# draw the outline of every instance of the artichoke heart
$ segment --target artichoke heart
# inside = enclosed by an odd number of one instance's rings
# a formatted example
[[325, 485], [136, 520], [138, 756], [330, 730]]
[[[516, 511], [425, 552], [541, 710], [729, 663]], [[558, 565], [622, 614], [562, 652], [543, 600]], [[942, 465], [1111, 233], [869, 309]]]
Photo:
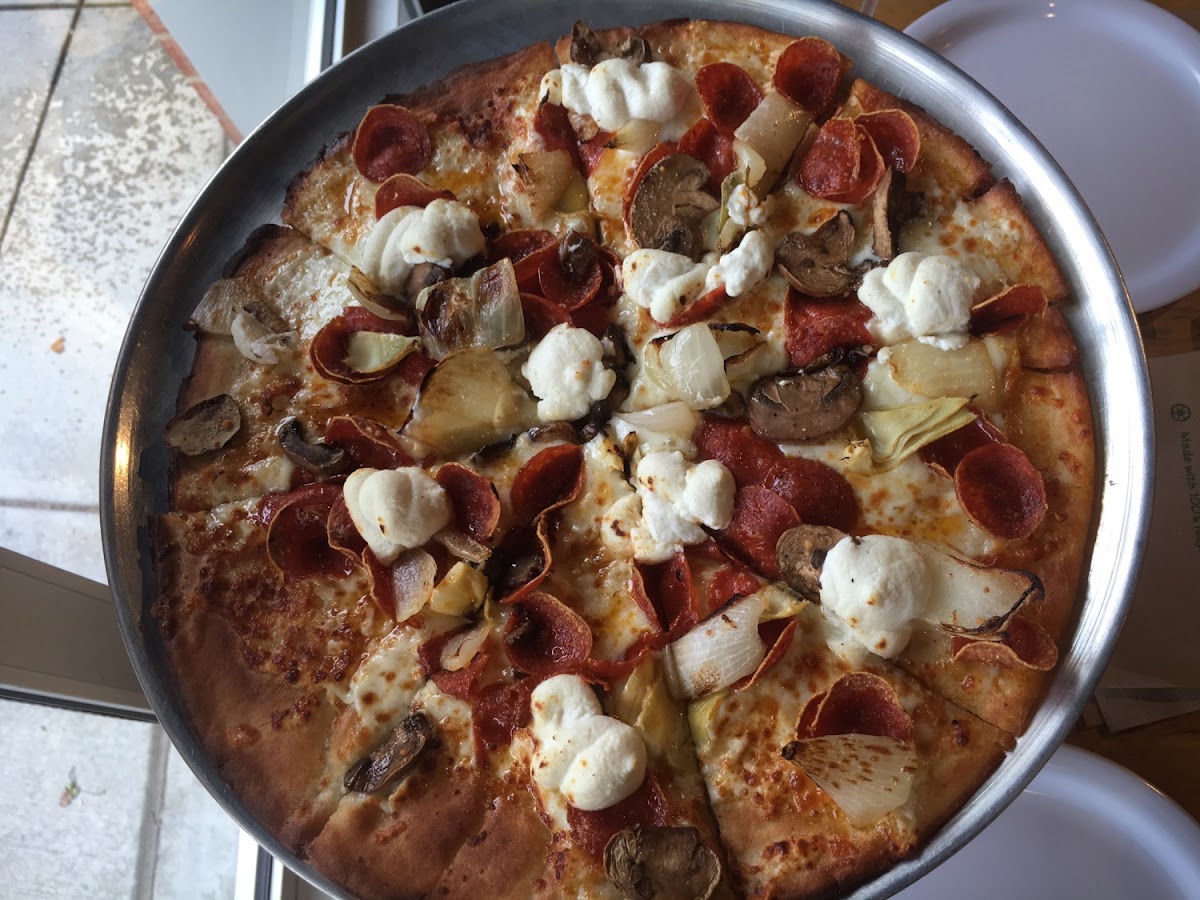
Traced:
[[922, 447], [968, 424], [975, 418], [975, 414], [966, 408], [969, 399], [960, 397], [948, 397], [907, 405], [862, 413], [861, 418], [871, 445], [873, 463], [878, 470], [887, 471], [895, 467]]

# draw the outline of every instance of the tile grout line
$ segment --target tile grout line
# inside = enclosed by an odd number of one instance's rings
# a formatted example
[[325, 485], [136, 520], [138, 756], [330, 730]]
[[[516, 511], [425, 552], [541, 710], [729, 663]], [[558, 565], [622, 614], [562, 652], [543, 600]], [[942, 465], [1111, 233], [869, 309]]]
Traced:
[[29, 148], [20, 167], [9, 203], [0, 226], [0, 251], [2, 251], [9, 227], [18, 201], [22, 186], [40, 139], [54, 94], [62, 73], [76, 27], [80, 18], [83, 7], [83, 0], [77, 3], [60, 52], [30, 143]]
[[169, 744], [165, 731], [156, 725], [152, 728], [148, 768], [148, 775], [141, 823], [139, 830], [133, 896], [134, 900], [153, 900], [167, 780], [167, 768], [169, 764]]

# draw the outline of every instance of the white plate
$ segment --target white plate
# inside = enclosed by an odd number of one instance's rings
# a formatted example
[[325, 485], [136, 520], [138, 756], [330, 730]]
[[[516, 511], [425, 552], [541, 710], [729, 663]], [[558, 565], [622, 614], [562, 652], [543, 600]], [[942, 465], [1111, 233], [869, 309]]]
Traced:
[[1200, 168], [1197, 163], [1200, 140], [1200, 32], [1145, 0], [951, 0], [918, 19], [905, 31], [951, 61], [986, 87], [1026, 125], [1058, 161], [1084, 197], [1108, 239], [1125, 278], [1136, 311], [1142, 312], [1167, 304], [1200, 285]]
[[1026, 790], [972, 842], [917, 883], [895, 895], [898, 900], [985, 900], [991, 898], [1038, 900], [1085, 897], [1089, 900], [1189, 900], [1200, 893], [1200, 826], [1176, 804], [1130, 772], [1098, 756], [1066, 745], [1060, 748]]

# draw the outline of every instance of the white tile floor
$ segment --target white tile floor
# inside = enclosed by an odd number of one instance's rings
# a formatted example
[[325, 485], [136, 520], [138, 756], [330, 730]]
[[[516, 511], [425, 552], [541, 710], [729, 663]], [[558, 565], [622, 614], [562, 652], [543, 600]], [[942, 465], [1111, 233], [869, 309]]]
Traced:
[[[128, 3], [14, 3], [0, 3], [0, 330], [0, 545], [103, 582], [97, 503], [100, 432], [112, 366], [143, 280], [174, 223], [226, 152], [221, 128]], [[133, 897], [219, 898], [232, 896], [238, 830], [200, 786], [156, 726], [3, 701], [0, 712], [0, 894], [6, 898]], [[73, 774], [80, 791], [66, 806], [60, 802]]]

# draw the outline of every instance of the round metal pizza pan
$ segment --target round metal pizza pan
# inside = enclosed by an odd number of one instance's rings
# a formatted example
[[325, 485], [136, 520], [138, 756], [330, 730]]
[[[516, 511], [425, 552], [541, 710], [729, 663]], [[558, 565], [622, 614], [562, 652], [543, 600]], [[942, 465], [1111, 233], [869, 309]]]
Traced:
[[160, 437], [191, 364], [193, 341], [182, 325], [223, 264], [257, 225], [277, 221], [287, 183], [338, 133], [353, 128], [364, 110], [385, 94], [416, 87], [463, 63], [482, 60], [563, 34], [581, 16], [597, 27], [683, 17], [739, 20], [786, 33], [823, 35], [854, 60], [856, 73], [923, 107], [973, 144], [1017, 188], [1062, 266], [1073, 296], [1064, 308], [1081, 348], [1092, 400], [1098, 442], [1097, 499], [1090, 558], [1074, 623], [1048, 690], [1029, 727], [998, 771], [917, 856], [889, 870], [854, 893], [855, 898], [885, 898], [930, 870], [975, 836], [1021, 792], [1064, 739], [1094, 687], [1120, 630], [1146, 540], [1154, 457], [1148, 379], [1133, 313], [1116, 264], [1093, 218], [1067, 178], [1030, 133], [974, 81], [910, 37], [830, 2], [815, 0], [608, 0], [602, 5], [573, 0], [465, 0], [413, 22], [350, 55], [300, 91], [248, 137], [207, 184], [169, 239], [143, 290], [124, 341], [110, 392], [101, 462], [101, 508], [107, 569], [126, 646], [142, 685], [163, 726], [193, 770], [241, 826], [290, 866], [335, 896], [339, 890], [307, 867], [247, 814], [201, 751], [185, 720], [164, 660], [163, 647], [149, 612], [155, 593], [150, 534], [152, 517], [167, 510], [167, 454]]

